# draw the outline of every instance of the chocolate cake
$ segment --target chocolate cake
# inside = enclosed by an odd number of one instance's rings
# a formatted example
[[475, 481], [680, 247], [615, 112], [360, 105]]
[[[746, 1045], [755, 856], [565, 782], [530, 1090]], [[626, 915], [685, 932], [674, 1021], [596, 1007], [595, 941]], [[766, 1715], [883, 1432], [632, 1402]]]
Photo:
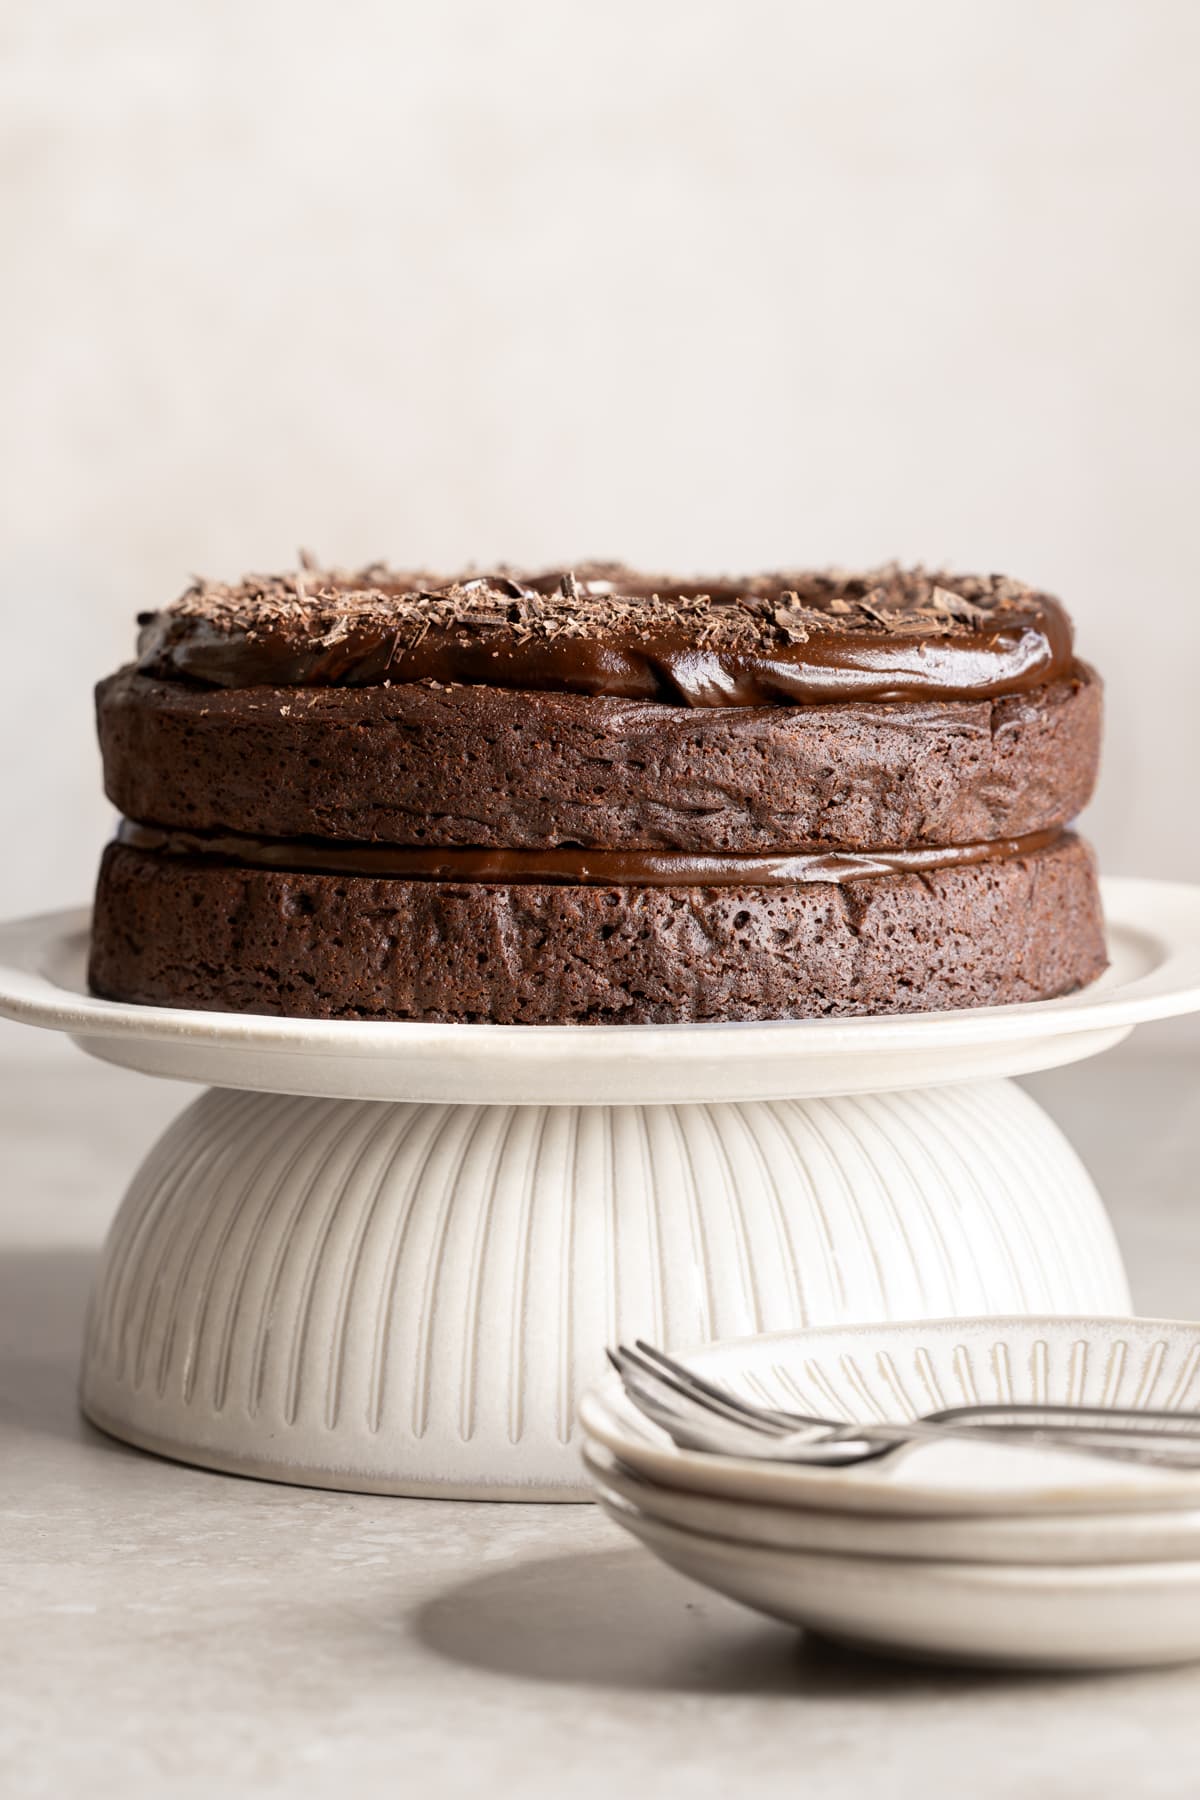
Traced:
[[1074, 654], [1071, 625], [1059, 602], [1014, 581], [894, 569], [680, 582], [597, 564], [535, 576], [505, 572], [449, 580], [370, 569], [196, 584], [164, 611], [144, 616], [137, 661], [98, 685], [98, 717], [107, 791], [125, 819], [102, 861], [93, 928], [90, 981], [99, 994], [149, 1003], [314, 1017], [585, 1024], [792, 1018], [1001, 1004], [1063, 994], [1095, 978], [1106, 960], [1092, 853], [1069, 828], [1095, 785], [1101, 728], [1100, 681]]

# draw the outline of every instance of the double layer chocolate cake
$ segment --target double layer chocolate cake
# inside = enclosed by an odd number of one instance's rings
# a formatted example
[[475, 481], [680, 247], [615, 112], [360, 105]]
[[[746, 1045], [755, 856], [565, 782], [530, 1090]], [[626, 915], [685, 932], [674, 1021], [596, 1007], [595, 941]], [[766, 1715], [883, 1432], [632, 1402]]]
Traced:
[[166, 610], [143, 617], [137, 661], [99, 684], [97, 712], [107, 788], [124, 821], [102, 858], [89, 975], [99, 995], [163, 1005], [324, 1018], [580, 1024], [779, 1019], [995, 1005], [1061, 995], [1094, 979], [1106, 960], [1092, 853], [1069, 827], [1094, 788], [1102, 723], [1099, 679], [1074, 653], [1071, 625], [1058, 601], [1011, 580], [887, 569], [684, 582], [591, 564], [571, 571], [438, 578], [371, 569], [196, 584]]

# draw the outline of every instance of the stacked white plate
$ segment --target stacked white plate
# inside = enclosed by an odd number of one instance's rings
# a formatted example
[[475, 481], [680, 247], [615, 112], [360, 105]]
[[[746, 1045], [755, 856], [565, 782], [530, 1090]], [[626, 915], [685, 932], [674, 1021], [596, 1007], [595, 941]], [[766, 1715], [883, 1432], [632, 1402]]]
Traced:
[[[955, 1441], [914, 1447], [853, 1469], [816, 1468], [683, 1451], [632, 1406], [615, 1375], [584, 1396], [585, 1460], [607, 1513], [663, 1560], [687, 1576], [770, 1615], [833, 1638], [890, 1653], [1027, 1667], [1108, 1667], [1175, 1662], [1200, 1656], [1200, 1471], [1165, 1470], [1060, 1450]], [[1028, 1401], [1191, 1410], [1200, 1407], [1200, 1324], [1153, 1320], [1088, 1318], [989, 1318], [824, 1329], [716, 1344], [686, 1355], [693, 1369], [765, 1405], [860, 1421], [911, 1417], [955, 1405]]]

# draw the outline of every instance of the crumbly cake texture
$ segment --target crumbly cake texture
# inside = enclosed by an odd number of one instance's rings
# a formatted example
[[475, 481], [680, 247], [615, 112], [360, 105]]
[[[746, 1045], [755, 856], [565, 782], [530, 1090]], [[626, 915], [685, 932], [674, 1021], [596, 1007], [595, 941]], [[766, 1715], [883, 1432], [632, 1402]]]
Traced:
[[215, 867], [113, 844], [104, 852], [90, 965], [92, 987], [102, 995], [154, 1004], [302, 1017], [581, 1025], [841, 1016], [1006, 1004], [1063, 994], [1095, 978], [1105, 966], [1105, 948], [1094, 869], [1087, 845], [1068, 835], [1052, 847], [1025, 857], [926, 874], [766, 888], [593, 888], [379, 880]]
[[1101, 733], [1101, 683], [1081, 664], [1074, 675], [1031, 693], [976, 701], [941, 700], [814, 707], [692, 708], [580, 695], [410, 684], [387, 688], [211, 689], [147, 677], [130, 668], [100, 683], [98, 722], [108, 796], [125, 817], [167, 827], [429, 846], [636, 848], [736, 851], [899, 848], [1001, 839], [1066, 824], [1083, 809], [1095, 784]]
[[414, 644], [431, 629], [452, 636], [496, 635], [521, 643], [537, 639], [651, 638], [664, 630], [684, 634], [698, 645], [751, 650], [801, 644], [834, 632], [965, 637], [1037, 610], [1046, 597], [1024, 583], [1002, 575], [956, 575], [888, 565], [863, 572], [833, 570], [688, 580], [643, 574], [614, 563], [586, 563], [575, 568], [528, 573], [511, 570], [446, 577], [392, 570], [379, 563], [354, 572], [305, 568], [294, 574], [250, 576], [235, 584], [198, 580], [161, 613], [141, 615], [143, 626], [159, 621], [168, 639], [198, 621], [222, 633], [335, 642], [360, 623], [387, 624]]

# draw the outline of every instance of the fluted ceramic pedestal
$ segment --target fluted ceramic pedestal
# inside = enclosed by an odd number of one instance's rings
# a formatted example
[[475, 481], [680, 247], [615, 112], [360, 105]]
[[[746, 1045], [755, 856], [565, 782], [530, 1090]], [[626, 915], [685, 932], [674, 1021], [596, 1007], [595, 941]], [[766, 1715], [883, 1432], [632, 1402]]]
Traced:
[[1009, 1081], [886, 1095], [720, 1105], [549, 1107], [408, 1105], [215, 1091], [203, 1095], [162, 1138], [135, 1179], [111, 1231], [97, 1280], [84, 1360], [83, 1407], [102, 1428], [151, 1450], [229, 1470], [327, 1486], [474, 1497], [573, 1498], [584, 1493], [573, 1432], [578, 1394], [603, 1372], [605, 1345], [640, 1334], [672, 1346], [805, 1325], [987, 1313], [1125, 1311], [1129, 1296], [1107, 1218], [1080, 1162], [1051, 1121]]

